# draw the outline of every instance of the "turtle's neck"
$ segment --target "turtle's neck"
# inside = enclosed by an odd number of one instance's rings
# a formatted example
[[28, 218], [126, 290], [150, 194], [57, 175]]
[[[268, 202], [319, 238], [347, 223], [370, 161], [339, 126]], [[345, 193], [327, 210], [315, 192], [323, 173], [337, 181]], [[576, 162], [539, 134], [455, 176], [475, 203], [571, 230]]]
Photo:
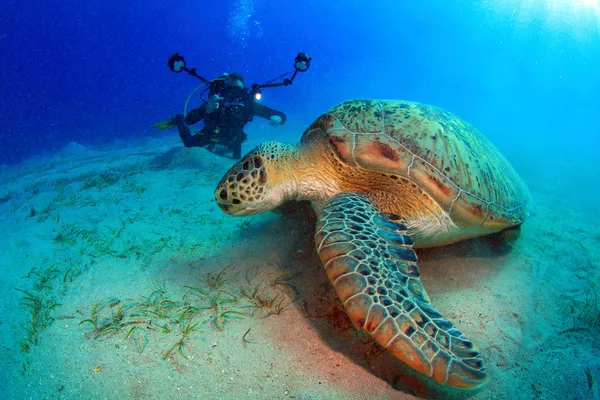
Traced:
[[281, 186], [282, 194], [286, 201], [293, 200], [299, 201], [304, 200], [308, 200], [313, 203], [313, 207], [320, 209], [321, 205], [331, 197], [341, 191], [335, 170], [332, 163], [329, 155], [323, 145], [316, 141], [287, 146], [285, 153], [281, 160], [281, 169], [284, 175]]

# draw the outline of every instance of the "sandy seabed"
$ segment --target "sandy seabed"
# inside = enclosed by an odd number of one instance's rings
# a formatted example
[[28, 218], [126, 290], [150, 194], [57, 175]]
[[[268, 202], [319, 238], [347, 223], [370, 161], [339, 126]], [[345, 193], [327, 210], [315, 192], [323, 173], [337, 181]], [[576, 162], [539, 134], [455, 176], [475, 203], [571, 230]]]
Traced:
[[[172, 136], [135, 143], [122, 142], [108, 150], [90, 150], [73, 142], [57, 154], [0, 169], [0, 291], [0, 320], [1, 356], [0, 399], [401, 399], [446, 397], [414, 382], [366, 336], [356, 331], [337, 303], [313, 245], [314, 217], [307, 208], [288, 215], [269, 213], [244, 218], [225, 216], [215, 205], [212, 190], [233, 161], [199, 149], [184, 149]], [[600, 310], [598, 189], [600, 164], [597, 160], [564, 160], [516, 152], [507, 155], [532, 190], [534, 208], [516, 240], [500, 236], [469, 241], [447, 247], [417, 251], [422, 279], [434, 306], [480, 348], [490, 374], [490, 384], [473, 399], [600, 399]]]

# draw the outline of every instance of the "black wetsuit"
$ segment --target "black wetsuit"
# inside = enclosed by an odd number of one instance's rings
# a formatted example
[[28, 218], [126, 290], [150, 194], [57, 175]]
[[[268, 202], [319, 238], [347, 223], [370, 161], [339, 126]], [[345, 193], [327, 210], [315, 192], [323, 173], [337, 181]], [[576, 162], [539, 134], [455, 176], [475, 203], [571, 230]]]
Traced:
[[[241, 158], [241, 144], [246, 140], [247, 136], [243, 130], [244, 126], [256, 116], [269, 119], [273, 116], [280, 116], [282, 125], [286, 120], [286, 114], [256, 102], [248, 90], [244, 88], [244, 95], [235, 99], [228, 99], [227, 92], [222, 95], [225, 99], [219, 102], [219, 107], [210, 113], [206, 112], [206, 103], [192, 110], [183, 118], [179, 117], [177, 123], [180, 136], [186, 147], [206, 147], [210, 150], [217, 144], [226, 145], [233, 153], [233, 157], [237, 159]], [[186, 124], [194, 124], [204, 119], [204, 126], [198, 134], [192, 135], [189, 128]], [[210, 92], [209, 96], [215, 94]]]

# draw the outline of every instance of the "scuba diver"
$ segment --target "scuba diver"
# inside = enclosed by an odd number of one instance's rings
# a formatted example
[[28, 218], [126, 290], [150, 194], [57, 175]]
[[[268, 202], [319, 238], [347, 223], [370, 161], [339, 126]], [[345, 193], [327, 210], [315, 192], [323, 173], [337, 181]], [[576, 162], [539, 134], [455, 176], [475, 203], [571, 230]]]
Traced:
[[[160, 129], [167, 129], [177, 125], [180, 136], [185, 147], [205, 147], [211, 152], [217, 144], [224, 145], [233, 154], [233, 158], [241, 159], [241, 145], [247, 139], [247, 135], [243, 130], [245, 125], [252, 120], [255, 115], [270, 120], [271, 125], [278, 126], [285, 123], [286, 115], [282, 112], [275, 110], [257, 102], [248, 89], [244, 88], [243, 77], [237, 73], [223, 74], [217, 79], [223, 81], [218, 85], [213, 85], [209, 93], [208, 101], [189, 112], [186, 116], [179, 114], [154, 126]], [[196, 134], [192, 135], [188, 125], [192, 125], [204, 119], [204, 127]]]
[[[261, 88], [290, 85], [297, 72], [303, 72], [308, 69], [311, 59], [304, 53], [299, 53], [295, 62], [295, 72], [291, 79], [284, 79], [282, 83], [253, 84], [251, 90], [245, 87], [243, 77], [237, 73], [227, 73], [213, 80], [208, 81], [196, 74], [195, 68], [187, 69], [183, 57], [176, 54], [169, 59], [169, 66], [173, 72], [185, 71], [203, 81], [207, 87], [203, 93], [208, 90], [208, 100], [203, 100], [203, 104], [186, 114], [178, 114], [153, 126], [162, 130], [177, 127], [182, 141], [185, 147], [204, 147], [210, 151], [214, 151], [216, 145], [223, 145], [231, 152], [234, 159], [241, 159], [241, 147], [247, 136], [243, 129], [248, 122], [252, 121], [255, 115], [270, 120], [271, 126], [278, 126], [284, 124], [287, 116], [282, 112], [273, 109], [258, 102], [262, 97]], [[202, 120], [205, 126], [196, 134], [192, 134], [188, 125], [192, 125]]]

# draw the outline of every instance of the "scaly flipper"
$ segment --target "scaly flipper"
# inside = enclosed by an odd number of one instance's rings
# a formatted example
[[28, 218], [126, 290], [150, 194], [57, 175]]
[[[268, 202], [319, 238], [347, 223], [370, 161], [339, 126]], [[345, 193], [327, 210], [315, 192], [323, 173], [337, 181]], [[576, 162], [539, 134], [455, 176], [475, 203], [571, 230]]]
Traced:
[[479, 352], [465, 336], [431, 306], [429, 298], [420, 282], [416, 255], [412, 247], [412, 239], [406, 234], [407, 229], [399, 216], [380, 212], [367, 197], [356, 193], [345, 193], [329, 199], [319, 217], [315, 239], [318, 252], [329, 278], [353, 323], [359, 329], [370, 333], [378, 344], [388, 349], [392, 354], [414, 370], [440, 384], [461, 389], [475, 389], [485, 384], [488, 378]]

